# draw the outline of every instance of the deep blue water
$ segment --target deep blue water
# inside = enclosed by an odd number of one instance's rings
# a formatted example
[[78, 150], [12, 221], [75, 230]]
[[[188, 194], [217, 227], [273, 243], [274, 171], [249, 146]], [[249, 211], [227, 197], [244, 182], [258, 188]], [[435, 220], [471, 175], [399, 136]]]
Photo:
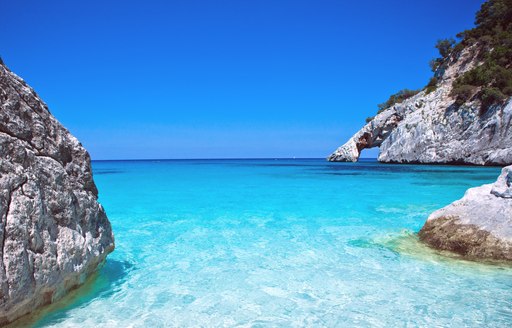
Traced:
[[461, 197], [467, 188], [495, 181], [500, 168], [448, 166], [386, 165], [371, 161], [352, 163], [329, 163], [322, 160], [289, 160], [100, 161], [92, 163], [101, 200], [112, 223], [116, 239], [116, 248], [96, 278], [72, 298], [40, 319], [35, 326], [78, 327], [104, 327], [231, 326], [254, 327], [281, 326], [340, 327], [402, 327], [406, 326], [503, 327], [512, 325], [512, 269], [503, 266], [478, 264], [439, 255], [420, 244], [415, 235], [431, 212]]

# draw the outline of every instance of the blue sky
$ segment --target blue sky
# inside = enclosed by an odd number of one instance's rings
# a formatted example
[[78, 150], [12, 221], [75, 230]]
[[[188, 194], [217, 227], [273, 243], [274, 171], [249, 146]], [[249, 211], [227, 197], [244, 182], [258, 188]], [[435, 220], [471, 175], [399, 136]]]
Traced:
[[[0, 6], [2, 14], [0, 54], [8, 66], [30, 84], [48, 104], [52, 112], [87, 148], [94, 159], [187, 158], [325, 157], [363, 125], [365, 118], [376, 113], [376, 104], [386, 100], [389, 95], [403, 88], [420, 88], [426, 84], [431, 75], [427, 62], [437, 54], [433, 46], [437, 39], [451, 36], [473, 26], [474, 15], [483, 1], [469, 0], [311, 1], [222, 1], [150, 1], [25, 1], [3, 1]], [[376, 156], [377, 151], [369, 151], [364, 156]]]

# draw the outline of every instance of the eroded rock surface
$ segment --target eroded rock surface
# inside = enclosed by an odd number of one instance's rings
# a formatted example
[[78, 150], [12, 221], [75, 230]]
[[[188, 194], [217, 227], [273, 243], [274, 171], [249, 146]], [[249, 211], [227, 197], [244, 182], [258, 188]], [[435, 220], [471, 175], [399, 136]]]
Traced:
[[420, 239], [431, 247], [441, 250], [445, 250], [457, 253], [471, 259], [500, 260], [512, 261], [512, 166], [504, 167], [498, 180], [493, 184], [489, 184], [474, 188], [468, 189], [463, 198], [431, 214], [419, 234]]
[[111, 226], [102, 207], [97, 201], [98, 192], [93, 181], [89, 155], [79, 142], [51, 115], [46, 105], [25, 82], [0, 63], [0, 325], [7, 323], [43, 305], [53, 302], [84, 281], [115, 247]]
[[485, 113], [481, 113], [481, 105], [477, 100], [458, 107], [450, 95], [454, 80], [460, 75], [479, 64], [474, 48], [464, 50], [460, 57], [454, 58], [444, 71], [436, 90], [428, 94], [424, 90], [412, 97], [383, 111], [367, 124], [342, 146], [332, 153], [327, 159], [331, 161], [357, 162], [362, 149], [380, 147], [379, 161], [389, 163], [428, 163], [451, 164], [496, 165], [512, 165], [512, 99], [503, 105], [491, 107]]

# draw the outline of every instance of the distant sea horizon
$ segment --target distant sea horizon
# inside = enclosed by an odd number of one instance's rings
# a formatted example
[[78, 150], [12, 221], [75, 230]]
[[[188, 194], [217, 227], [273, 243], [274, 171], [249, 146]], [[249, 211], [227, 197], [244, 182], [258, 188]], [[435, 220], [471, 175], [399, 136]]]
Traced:
[[[199, 160], [323, 160], [327, 161], [325, 157], [265, 157], [247, 158], [243, 157], [239, 158], [235, 157], [220, 157], [218, 158], [157, 158], [125, 159], [91, 159], [92, 162], [99, 162], [122, 161], [176, 161]], [[370, 157], [366, 158], [359, 158], [359, 161], [369, 161], [373, 160], [377, 161], [377, 157], [373, 158]]]

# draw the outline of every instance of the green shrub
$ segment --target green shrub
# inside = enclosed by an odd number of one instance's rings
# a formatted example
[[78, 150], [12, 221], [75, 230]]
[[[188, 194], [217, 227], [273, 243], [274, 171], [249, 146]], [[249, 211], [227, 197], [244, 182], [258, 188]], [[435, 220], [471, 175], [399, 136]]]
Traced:
[[461, 53], [464, 48], [464, 45], [461, 43], [457, 43], [454, 47], [452, 53], [456, 54], [457, 56]]
[[482, 65], [474, 68], [470, 70], [455, 80], [455, 84], [466, 84], [476, 86], [482, 86], [490, 84], [493, 80], [496, 67], [492, 67], [491, 63], [485, 63]]
[[442, 60], [438, 58], [434, 58], [429, 62], [429, 66], [430, 66], [432, 72], [436, 72], [440, 67], [442, 64]]
[[[476, 27], [457, 34], [461, 41], [453, 47], [449, 41], [445, 40], [438, 41], [436, 45], [440, 52], [446, 54], [451, 49], [451, 53], [456, 53], [469, 46], [476, 46], [482, 64], [464, 73], [455, 80], [452, 95], [457, 98], [456, 102], [460, 105], [474, 96], [481, 101], [484, 111], [490, 106], [503, 101], [512, 95], [512, 0], [487, 0], [476, 14]], [[482, 91], [474, 95], [478, 88]]]
[[438, 79], [436, 77], [432, 77], [427, 85], [424, 89], [426, 92], [426, 94], [428, 94], [436, 90], [437, 88]]
[[365, 123], [368, 123], [374, 119], [374, 116], [370, 116], [372, 117], [367, 117], [365, 121], [367, 122]]
[[508, 87], [503, 88], [503, 93], [508, 96], [511, 95], [512, 95], [512, 86], [508, 86]]
[[491, 45], [493, 42], [493, 38], [489, 35], [484, 35], [480, 37], [478, 41], [483, 45]]
[[418, 90], [403, 89], [392, 95], [389, 98], [386, 102], [379, 104], [378, 105], [378, 109], [379, 107], [378, 113], [380, 113], [384, 110], [411, 97], [415, 95], [420, 91]]
[[494, 79], [493, 83], [492, 84], [497, 88], [503, 91], [509, 87], [512, 87], [512, 70], [510, 70], [500, 66], [497, 66], [492, 72]]
[[459, 106], [463, 105], [465, 103], [471, 99], [475, 93], [476, 89], [476, 87], [469, 85], [461, 85], [453, 88], [450, 95], [457, 100], [454, 102]]
[[490, 106], [498, 104], [505, 100], [507, 97], [506, 95], [502, 93], [499, 89], [490, 87], [492, 88], [485, 88], [481, 91], [480, 96], [480, 98], [482, 102], [482, 111], [485, 112]]
[[[438, 82], [437, 77], [441, 76], [448, 63], [449, 58], [456, 58], [463, 50], [470, 46], [475, 46], [478, 57], [482, 64], [460, 75], [454, 82], [451, 94], [456, 100], [456, 104], [461, 105], [473, 98], [480, 100], [484, 111], [490, 106], [497, 104], [512, 96], [512, 0], [489, 0], [482, 4], [481, 9], [476, 13], [475, 28], [457, 33], [458, 43], [453, 38], [438, 40], [435, 46], [438, 50], [440, 57], [430, 61], [430, 66], [435, 75], [429, 82], [424, 89], [427, 94], [436, 90]], [[378, 105], [378, 113], [417, 94], [419, 90], [412, 90], [404, 89], [393, 95], [385, 102]]]
[[441, 55], [441, 58], [447, 58], [450, 54], [456, 42], [453, 38], [448, 38], [450, 39], [444, 39], [438, 40], [435, 46], [438, 50], [440, 55]]

